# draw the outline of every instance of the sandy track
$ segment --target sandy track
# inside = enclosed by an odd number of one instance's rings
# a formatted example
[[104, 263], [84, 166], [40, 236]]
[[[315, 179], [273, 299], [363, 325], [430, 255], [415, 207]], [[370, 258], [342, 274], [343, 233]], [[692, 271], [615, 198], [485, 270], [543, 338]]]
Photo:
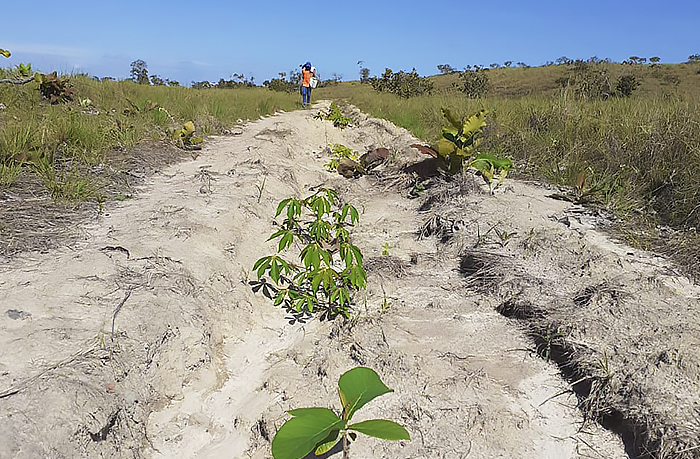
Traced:
[[[337, 406], [335, 389], [338, 376], [355, 365], [372, 366], [395, 392], [368, 405], [366, 416], [379, 415], [402, 422], [412, 435], [412, 442], [386, 443], [362, 437], [352, 448], [352, 457], [420, 458], [475, 457], [531, 458], [626, 457], [621, 441], [592, 423], [584, 424], [574, 397], [554, 366], [532, 353], [533, 345], [517, 323], [495, 312], [500, 297], [468, 288], [468, 280], [457, 270], [464, 247], [462, 238], [443, 245], [434, 237], [417, 239], [417, 231], [433, 215], [419, 210], [424, 201], [408, 199], [400, 166], [425, 159], [408, 146], [416, 141], [408, 133], [382, 121], [360, 117], [354, 127], [342, 131], [312, 117], [314, 110], [279, 114], [247, 125], [240, 136], [212, 139], [198, 159], [177, 164], [157, 173], [134, 200], [114, 204], [98, 221], [85, 227], [86, 239], [48, 254], [25, 254], [0, 266], [0, 439], [0, 457], [92, 457], [213, 458], [270, 457], [269, 442], [286, 417], [285, 409], [314, 405]], [[275, 250], [266, 239], [273, 230], [272, 218], [277, 201], [292, 195], [304, 196], [319, 185], [334, 187], [361, 211], [361, 221], [353, 234], [364, 255], [369, 277], [367, 294], [361, 294], [353, 321], [289, 323], [288, 316], [247, 285], [254, 260]], [[476, 184], [467, 200], [496, 208], [510, 202], [512, 212], [535, 227], [559, 224], [548, 217], [563, 214], [571, 205], [547, 198], [544, 190], [518, 183], [494, 196], [478, 193]], [[373, 176], [350, 180], [325, 172], [323, 148], [330, 143], [341, 143], [358, 151], [387, 146], [396, 156]], [[390, 244], [389, 256], [381, 256], [383, 244]]]

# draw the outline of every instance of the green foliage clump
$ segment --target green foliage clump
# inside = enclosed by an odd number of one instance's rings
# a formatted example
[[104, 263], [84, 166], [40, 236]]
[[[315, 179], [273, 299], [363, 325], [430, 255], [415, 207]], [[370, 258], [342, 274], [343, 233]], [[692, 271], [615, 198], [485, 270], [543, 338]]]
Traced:
[[313, 117], [319, 119], [331, 121], [335, 127], [344, 128], [348, 126], [351, 121], [351, 118], [344, 115], [339, 105], [333, 100], [327, 113], [320, 112]]
[[359, 158], [356, 152], [345, 146], [341, 144], [333, 144], [329, 146], [331, 151], [332, 157], [331, 161], [324, 166], [330, 171], [336, 171], [340, 162], [344, 158], [350, 159], [355, 162], [357, 162]]
[[0, 48], [0, 55], [4, 56], [6, 58], [10, 58], [11, 54], [12, 53], [8, 50], [7, 50]]
[[438, 154], [451, 174], [458, 173], [466, 167], [471, 167], [477, 170], [487, 183], [491, 185], [495, 174], [499, 173], [497, 186], [501, 184], [512, 167], [512, 162], [506, 158], [499, 158], [489, 153], [478, 153], [477, 149], [482, 140], [483, 129], [486, 125], [485, 119], [487, 111], [483, 109], [473, 115], [460, 119], [454, 116], [449, 109], [443, 108], [442, 113], [451, 125], [442, 129], [442, 136], [438, 144]]
[[630, 97], [632, 93], [640, 84], [637, 80], [635, 76], [631, 75], [623, 75], [618, 78], [616, 85], [616, 95], [623, 97]]
[[192, 121], [188, 121], [180, 128], [172, 130], [170, 135], [179, 147], [187, 150], [200, 149], [203, 141], [202, 137], [195, 137], [195, 126]]
[[378, 397], [394, 391], [385, 385], [375, 371], [366, 367], [356, 367], [341, 375], [338, 382], [338, 392], [342, 408], [340, 417], [331, 409], [320, 407], [294, 409], [287, 412], [293, 417], [281, 426], [272, 441], [272, 454], [275, 459], [300, 459], [313, 451], [316, 456], [328, 453], [342, 440], [343, 457], [347, 459], [349, 443], [357, 439], [357, 432], [376, 438], [395, 441], [402, 440], [410, 440], [410, 436], [404, 427], [393, 421], [382, 419], [368, 420], [350, 424], [353, 415], [366, 404]]
[[477, 66], [476, 68], [467, 70], [460, 73], [461, 85], [458, 85], [460, 90], [468, 97], [474, 99], [483, 97], [488, 93], [489, 78], [486, 70]]
[[[351, 243], [348, 225], [355, 225], [359, 220], [359, 214], [356, 208], [349, 204], [340, 205], [336, 190], [323, 188], [304, 199], [288, 198], [281, 201], [278, 205], [275, 217], [286, 214], [281, 229], [272, 234], [268, 240], [279, 239], [277, 254], [258, 259], [252, 269], [257, 272], [258, 282], [254, 288], [255, 292], [263, 288], [263, 293], [273, 299], [275, 305], [282, 305], [301, 314], [309, 314], [320, 308], [329, 319], [341, 313], [348, 318], [352, 302], [351, 292], [366, 287], [366, 275], [362, 263], [363, 257], [360, 249]], [[292, 247], [296, 242], [304, 244], [299, 256], [302, 266], [290, 262], [281, 257], [280, 253]], [[268, 284], [263, 277], [267, 272], [275, 285]]]
[[368, 80], [375, 91], [384, 92], [388, 92], [403, 98], [409, 98], [426, 94], [430, 94], [433, 89], [433, 83], [427, 79], [419, 76], [415, 69], [408, 73], [401, 71], [395, 73], [387, 67], [381, 77], [373, 77]]
[[287, 72], [279, 72], [279, 78], [264, 81], [262, 85], [273, 91], [290, 93], [299, 92], [301, 87], [302, 77], [301, 73], [297, 70], [292, 70], [287, 80]]

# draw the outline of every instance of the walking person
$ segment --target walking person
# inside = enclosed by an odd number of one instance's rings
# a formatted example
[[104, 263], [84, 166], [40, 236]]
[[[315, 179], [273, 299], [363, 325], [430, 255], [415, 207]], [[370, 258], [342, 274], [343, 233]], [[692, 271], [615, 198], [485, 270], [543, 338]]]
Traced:
[[312, 89], [315, 85], [312, 81], [315, 77], [315, 69], [308, 60], [302, 67], [302, 86], [301, 90], [302, 96], [302, 103], [303, 107], [310, 107], [311, 93]]

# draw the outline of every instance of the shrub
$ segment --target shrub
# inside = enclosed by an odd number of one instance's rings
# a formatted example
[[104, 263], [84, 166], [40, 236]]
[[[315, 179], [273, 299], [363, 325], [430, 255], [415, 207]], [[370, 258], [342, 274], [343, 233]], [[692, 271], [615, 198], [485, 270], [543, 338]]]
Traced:
[[630, 97], [632, 93], [640, 84], [633, 75], [624, 75], [619, 77], [616, 84], [616, 95], [623, 97]]
[[389, 92], [403, 98], [408, 98], [425, 94], [430, 94], [433, 88], [433, 83], [425, 78], [420, 77], [414, 68], [410, 73], [402, 71], [394, 73], [391, 69], [387, 68], [380, 78], [374, 77], [369, 79], [371, 86], [376, 90], [380, 92]]
[[480, 98], [486, 95], [488, 88], [489, 79], [485, 69], [477, 67], [475, 70], [467, 70], [461, 73], [460, 77], [462, 81], [461, 90], [468, 98]]

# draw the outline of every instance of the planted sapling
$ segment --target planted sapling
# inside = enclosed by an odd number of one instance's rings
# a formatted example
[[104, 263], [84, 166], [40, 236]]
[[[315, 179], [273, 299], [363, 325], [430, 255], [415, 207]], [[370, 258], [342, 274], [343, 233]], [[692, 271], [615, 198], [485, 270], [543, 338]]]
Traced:
[[313, 451], [315, 455], [321, 455], [333, 449], [338, 443], [342, 442], [343, 458], [349, 458], [349, 443], [357, 438], [356, 431], [377, 438], [389, 440], [410, 440], [410, 436], [404, 427], [393, 421], [382, 419], [368, 420], [350, 424], [353, 415], [363, 406], [377, 397], [393, 391], [386, 386], [374, 370], [364, 367], [356, 367], [343, 374], [338, 380], [338, 391], [342, 408], [340, 416], [334, 411], [328, 408], [319, 407], [295, 409], [287, 412], [293, 417], [281, 426], [272, 441], [272, 454], [275, 459], [300, 459]]
[[486, 125], [486, 116], [488, 112], [482, 109], [475, 114], [461, 119], [454, 116], [449, 109], [443, 108], [442, 113], [451, 125], [442, 129], [442, 136], [438, 144], [438, 155], [450, 174], [461, 172], [465, 167], [475, 168], [491, 188], [495, 176], [497, 176], [496, 188], [502, 183], [512, 166], [511, 160], [507, 158], [501, 158], [489, 153], [479, 153], [477, 149], [482, 139], [483, 129]]
[[[337, 194], [334, 190], [323, 188], [304, 199], [288, 198], [279, 203], [275, 217], [286, 215], [280, 229], [272, 234], [268, 240], [278, 239], [277, 254], [258, 259], [252, 269], [257, 272], [258, 282], [254, 287], [255, 291], [261, 290], [272, 299], [275, 305], [283, 305], [302, 314], [312, 313], [319, 308], [324, 309], [331, 318], [340, 313], [348, 317], [352, 301], [350, 292], [366, 288], [366, 274], [362, 264], [363, 256], [359, 248], [351, 243], [348, 227], [359, 222], [359, 214], [356, 208], [349, 204], [340, 204]], [[289, 262], [279, 255], [299, 243], [303, 245], [299, 254], [300, 265]], [[268, 284], [263, 277], [267, 273], [275, 284]]]

